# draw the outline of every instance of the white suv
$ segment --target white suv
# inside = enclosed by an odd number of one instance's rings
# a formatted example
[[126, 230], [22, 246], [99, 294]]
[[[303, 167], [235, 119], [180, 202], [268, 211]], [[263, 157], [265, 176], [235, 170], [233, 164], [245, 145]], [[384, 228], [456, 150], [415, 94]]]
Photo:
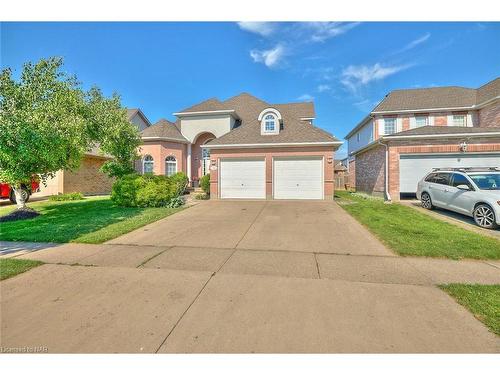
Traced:
[[477, 225], [484, 228], [493, 229], [500, 225], [500, 168], [463, 168], [457, 169], [451, 168], [449, 169], [436, 169], [427, 175], [418, 183], [417, 192], [417, 198], [422, 201], [422, 206], [427, 209], [432, 209], [435, 207], [446, 209], [473, 217]]

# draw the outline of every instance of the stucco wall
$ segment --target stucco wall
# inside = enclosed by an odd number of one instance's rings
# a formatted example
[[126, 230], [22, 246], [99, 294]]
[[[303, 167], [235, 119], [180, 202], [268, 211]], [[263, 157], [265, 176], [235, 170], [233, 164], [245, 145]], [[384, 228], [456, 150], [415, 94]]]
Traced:
[[181, 132], [186, 139], [193, 143], [198, 135], [202, 133], [207, 132], [214, 134], [216, 138], [217, 138], [229, 132], [234, 125], [234, 118], [229, 115], [206, 115], [202, 116], [185, 116], [181, 117]]
[[[211, 164], [218, 166], [220, 158], [243, 157], [264, 157], [266, 161], [266, 193], [267, 199], [272, 199], [273, 191], [273, 187], [272, 183], [273, 175], [272, 171], [273, 165], [273, 157], [286, 156], [319, 156], [324, 158], [324, 199], [333, 199], [334, 189], [334, 153], [332, 148], [328, 147], [318, 147], [298, 148], [279, 148], [247, 149], [237, 149], [225, 150], [215, 149], [211, 150]], [[218, 170], [211, 170], [211, 199], [217, 199], [219, 195], [218, 188]]]
[[[153, 173], [159, 175], [165, 175], [165, 157], [172, 155], [177, 159], [177, 171], [186, 173], [186, 144], [163, 141], [149, 141], [143, 143], [140, 147], [139, 153], [142, 158], [147, 155], [151, 155], [154, 160]], [[142, 174], [142, 159], [138, 166], [138, 172]]]

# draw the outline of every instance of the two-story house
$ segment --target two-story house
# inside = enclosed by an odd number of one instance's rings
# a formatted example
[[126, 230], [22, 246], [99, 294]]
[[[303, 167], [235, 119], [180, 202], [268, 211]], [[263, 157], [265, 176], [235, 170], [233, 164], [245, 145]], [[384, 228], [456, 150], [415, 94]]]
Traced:
[[141, 172], [170, 175], [182, 170], [187, 174], [192, 185], [196, 186], [200, 178], [209, 173], [211, 177], [211, 199], [332, 199], [334, 190], [334, 153], [343, 142], [313, 124], [315, 114], [313, 102], [270, 104], [249, 94], [243, 93], [225, 100], [210, 99], [175, 113], [177, 120], [173, 122], [162, 120], [142, 131], [141, 159], [139, 168]]
[[399, 200], [401, 195], [415, 194], [418, 181], [434, 168], [451, 167], [489, 167], [500, 166], [500, 78], [497, 78], [476, 89], [461, 87], [442, 87], [396, 90], [391, 92], [356, 126], [347, 134], [348, 146], [348, 166], [352, 184], [359, 191], [377, 195], [383, 195], [386, 199]]

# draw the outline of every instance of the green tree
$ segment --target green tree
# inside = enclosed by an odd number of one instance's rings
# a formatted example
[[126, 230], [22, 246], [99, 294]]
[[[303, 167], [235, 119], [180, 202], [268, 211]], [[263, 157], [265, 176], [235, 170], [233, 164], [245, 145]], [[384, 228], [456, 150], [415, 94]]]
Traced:
[[62, 71], [63, 62], [61, 58], [41, 59], [37, 64], [29, 63], [24, 64], [19, 81], [13, 78], [11, 68], [4, 69], [0, 74], [0, 181], [10, 184], [14, 190], [19, 209], [25, 206], [24, 197], [21, 189], [23, 185], [28, 185], [33, 178], [39, 178], [43, 183], [57, 171], [63, 169], [73, 170], [79, 167], [80, 162], [85, 152], [98, 147], [103, 154], [108, 154], [112, 158], [104, 164], [103, 171], [112, 176], [121, 176], [131, 172], [140, 142], [138, 129], [126, 119], [126, 110], [121, 107], [119, 96], [115, 94], [107, 99], [97, 87], [87, 91], [83, 90], [76, 77], [68, 75]]

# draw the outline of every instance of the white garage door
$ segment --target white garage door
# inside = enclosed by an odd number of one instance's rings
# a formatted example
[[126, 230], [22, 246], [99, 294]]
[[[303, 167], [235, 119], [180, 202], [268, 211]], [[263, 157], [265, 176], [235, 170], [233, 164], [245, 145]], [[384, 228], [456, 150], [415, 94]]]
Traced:
[[419, 181], [434, 168], [459, 167], [496, 167], [500, 166], [500, 153], [492, 153], [488, 154], [469, 154], [417, 155], [400, 155], [400, 193], [415, 193]]
[[274, 199], [323, 199], [323, 158], [314, 157], [316, 158], [274, 158], [273, 175]]
[[220, 163], [220, 198], [258, 199], [265, 199], [266, 195], [265, 190], [265, 159], [222, 159]]

